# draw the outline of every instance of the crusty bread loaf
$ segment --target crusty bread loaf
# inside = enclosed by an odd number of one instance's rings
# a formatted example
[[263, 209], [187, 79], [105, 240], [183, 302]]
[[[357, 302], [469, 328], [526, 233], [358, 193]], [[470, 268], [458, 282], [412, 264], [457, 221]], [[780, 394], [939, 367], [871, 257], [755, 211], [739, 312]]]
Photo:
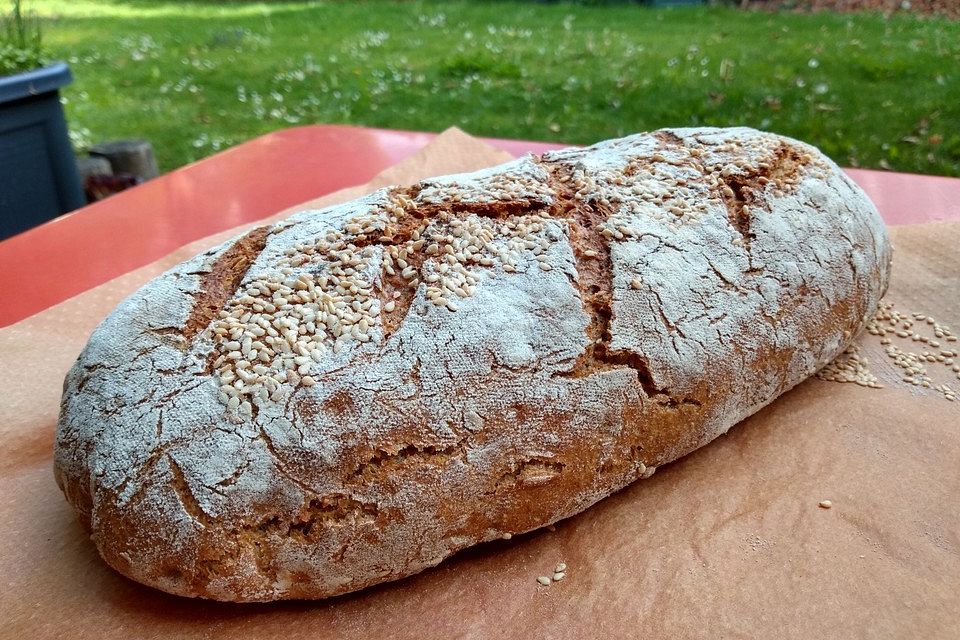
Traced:
[[210, 250], [160, 276], [123, 302], [96, 330], [66, 380], [55, 452], [56, 478], [108, 564], [135, 580], [177, 594], [235, 601], [325, 597], [414, 574], [471, 545], [542, 527], [573, 514], [715, 438], [808, 376], [841, 352], [870, 317], [887, 285], [891, 252], [883, 224], [864, 193], [815, 148], [783, 137], [741, 128], [665, 130], [522, 159], [482, 172], [431, 179], [409, 188], [388, 188], [344, 205], [301, 213]]

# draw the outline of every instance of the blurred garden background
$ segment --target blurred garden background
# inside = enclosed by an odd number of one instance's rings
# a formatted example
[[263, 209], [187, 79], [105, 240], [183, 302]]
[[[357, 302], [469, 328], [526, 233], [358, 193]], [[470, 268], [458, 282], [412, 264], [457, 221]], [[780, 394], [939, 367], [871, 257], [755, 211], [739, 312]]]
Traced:
[[368, 1], [352, 2], [172, 2], [137, 0], [24, 0], [24, 7], [40, 16], [47, 58], [69, 61], [76, 81], [62, 92], [75, 148], [108, 139], [145, 138], [151, 142], [165, 172], [271, 130], [319, 122], [433, 131], [456, 125], [475, 135], [584, 143], [665, 126], [747, 125], [793, 136], [816, 144], [843, 165], [960, 176], [960, 21], [912, 13], [742, 10], [734, 6], [646, 7], [631, 3]]

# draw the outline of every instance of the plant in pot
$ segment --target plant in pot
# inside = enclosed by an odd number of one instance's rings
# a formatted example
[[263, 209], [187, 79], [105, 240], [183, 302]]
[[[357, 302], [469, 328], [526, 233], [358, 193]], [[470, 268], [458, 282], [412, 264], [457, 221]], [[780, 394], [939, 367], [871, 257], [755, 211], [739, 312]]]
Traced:
[[48, 61], [42, 46], [41, 24], [36, 17], [24, 13], [20, 0], [13, 0], [10, 13], [0, 16], [0, 240], [85, 204], [59, 93], [60, 88], [70, 83], [73, 79], [66, 63]]

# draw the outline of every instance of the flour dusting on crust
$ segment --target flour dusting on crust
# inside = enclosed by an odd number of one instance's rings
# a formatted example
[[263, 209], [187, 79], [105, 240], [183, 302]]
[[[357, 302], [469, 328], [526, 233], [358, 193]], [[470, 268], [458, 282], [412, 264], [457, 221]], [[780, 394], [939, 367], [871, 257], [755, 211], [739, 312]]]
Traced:
[[124, 575], [174, 593], [233, 601], [326, 597], [415, 573], [470, 545], [538, 528], [579, 512], [605, 496], [717, 437], [837, 356], [871, 317], [889, 277], [890, 247], [879, 215], [864, 194], [817, 150], [788, 138], [742, 129], [671, 129], [523, 159], [476, 173], [434, 178], [408, 188], [393, 187], [325, 210], [304, 212], [207, 252], [165, 273], [123, 302], [96, 330], [66, 380], [56, 448], [56, 477], [107, 561]]

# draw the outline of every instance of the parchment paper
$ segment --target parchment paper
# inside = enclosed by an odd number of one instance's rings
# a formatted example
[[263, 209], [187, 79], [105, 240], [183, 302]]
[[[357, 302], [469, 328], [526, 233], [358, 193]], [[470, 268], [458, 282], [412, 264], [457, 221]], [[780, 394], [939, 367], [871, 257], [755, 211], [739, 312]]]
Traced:
[[[0, 369], [4, 374], [0, 417], [0, 638], [454, 638], [960, 638], [960, 400], [949, 402], [942, 392], [906, 384], [876, 335], [860, 336], [860, 352], [883, 389], [810, 379], [715, 442], [554, 528], [471, 549], [418, 576], [326, 601], [236, 606], [169, 596], [123, 578], [103, 564], [52, 479], [51, 452], [63, 377], [93, 328], [125, 295], [167, 268], [243, 230], [237, 229], [187, 245], [169, 256], [0, 331]], [[924, 313], [960, 330], [960, 223], [894, 227], [894, 281], [887, 297], [899, 311]], [[488, 166], [509, 158], [504, 153], [451, 130], [415, 156], [390, 169], [369, 184], [334, 194], [311, 205], [344, 201], [383, 185]], [[960, 382], [947, 364], [935, 363], [926, 366], [933, 381], [960, 392]], [[543, 587], [535, 581], [562, 561], [568, 566], [565, 580]], [[916, 341], [892, 338], [904, 351], [919, 350]], [[818, 507], [820, 500], [832, 500], [832, 509]]]

